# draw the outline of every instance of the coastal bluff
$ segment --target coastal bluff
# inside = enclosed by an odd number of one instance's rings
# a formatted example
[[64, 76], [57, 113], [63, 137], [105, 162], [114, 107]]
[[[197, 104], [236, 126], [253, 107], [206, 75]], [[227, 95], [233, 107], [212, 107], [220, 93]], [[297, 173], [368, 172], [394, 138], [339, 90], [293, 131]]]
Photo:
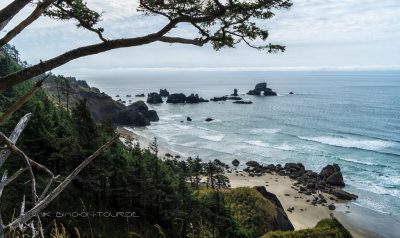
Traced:
[[85, 100], [92, 117], [97, 122], [110, 120], [115, 126], [148, 126], [151, 122], [158, 121], [159, 119], [156, 111], [150, 110], [144, 102], [140, 100], [131, 104], [131, 105], [126, 106], [120, 102], [113, 100], [112, 97], [94, 87], [90, 87], [85, 80], [78, 80], [73, 77], [56, 77], [45, 82], [43, 87], [50, 100], [64, 107], [72, 107], [81, 100]]

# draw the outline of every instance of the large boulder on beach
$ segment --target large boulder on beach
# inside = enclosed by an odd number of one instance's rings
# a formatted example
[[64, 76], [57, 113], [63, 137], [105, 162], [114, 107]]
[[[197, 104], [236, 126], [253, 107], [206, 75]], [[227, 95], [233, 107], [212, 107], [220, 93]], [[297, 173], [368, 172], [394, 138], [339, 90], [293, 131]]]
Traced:
[[152, 104], [158, 104], [163, 103], [162, 97], [160, 96], [161, 95], [155, 92], [153, 92], [148, 94], [147, 103]]
[[326, 182], [330, 184], [330, 185], [337, 186], [341, 186], [341, 187], [345, 186], [344, 180], [341, 172], [336, 172], [334, 173], [326, 179]]
[[158, 115], [157, 114], [154, 110], [149, 110], [146, 104], [142, 101], [138, 101], [128, 106], [124, 109], [112, 115], [111, 119], [112, 123], [116, 125], [137, 126], [149, 126], [151, 121], [158, 121], [159, 119]]
[[331, 185], [336, 186], [345, 186], [344, 180], [339, 165], [335, 164], [331, 165], [328, 165], [324, 167], [321, 171], [319, 175], [320, 179], [326, 182]]
[[339, 188], [336, 188], [331, 191], [331, 194], [335, 196], [339, 199], [346, 200], [355, 200], [359, 197], [357, 195], [349, 193]]
[[236, 167], [239, 166], [240, 162], [239, 160], [235, 159], [232, 161], [232, 165]]
[[250, 167], [259, 167], [260, 165], [258, 162], [254, 161], [250, 161], [246, 162], [246, 165]]

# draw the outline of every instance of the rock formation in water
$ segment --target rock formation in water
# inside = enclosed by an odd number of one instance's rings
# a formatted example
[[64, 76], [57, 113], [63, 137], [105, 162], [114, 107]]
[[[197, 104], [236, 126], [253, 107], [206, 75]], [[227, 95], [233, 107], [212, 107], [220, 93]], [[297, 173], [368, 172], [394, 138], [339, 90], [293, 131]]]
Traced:
[[168, 97], [170, 94], [167, 89], [160, 89], [160, 92], [159, 93], [161, 97]]
[[184, 103], [186, 102], [186, 98], [185, 94], [181, 93], [174, 93], [169, 95], [167, 101], [165, 102], [175, 104], [180, 103]]
[[161, 95], [155, 92], [151, 92], [153, 93], [149, 93], [147, 99], [147, 103], [152, 104], [159, 104], [163, 103], [163, 99], [162, 99]]
[[171, 94], [168, 96], [167, 103], [177, 104], [178, 103], [184, 103], [195, 104], [205, 102], [209, 102], [209, 100], [206, 100], [198, 95], [199, 94], [192, 94], [186, 97], [186, 95], [182, 93], [174, 93], [176, 94]]
[[248, 101], [238, 100], [240, 101], [235, 101], [232, 103], [237, 104], [252, 104], [252, 101]]
[[258, 83], [253, 90], [251, 90], [246, 94], [251, 95], [256, 95], [261, 96], [259, 95], [270, 96], [277, 96], [277, 93], [273, 91], [269, 88], [267, 87], [267, 83], [263, 82], [264, 83]]
[[233, 96], [238, 96], [238, 90], [236, 89], [234, 89], [234, 93], [230, 95]]
[[111, 120], [114, 124], [119, 125], [132, 126], [130, 125], [141, 126], [146, 126], [150, 125], [150, 122], [159, 120], [159, 118], [155, 110], [149, 110], [146, 104], [142, 101], [138, 101], [128, 106], [124, 109], [112, 115]]

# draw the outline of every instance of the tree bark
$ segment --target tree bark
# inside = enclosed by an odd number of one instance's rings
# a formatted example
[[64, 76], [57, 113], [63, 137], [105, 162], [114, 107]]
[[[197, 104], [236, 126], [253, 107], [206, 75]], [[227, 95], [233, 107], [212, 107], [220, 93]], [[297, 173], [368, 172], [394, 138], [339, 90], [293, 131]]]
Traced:
[[44, 0], [43, 2], [39, 3], [33, 12], [24, 20], [11, 30], [1, 39], [0, 40], [0, 47], [4, 46], [6, 44], [10, 41], [28, 26], [42, 15], [42, 14], [46, 9], [48, 7], [56, 0]]
[[0, 10], [0, 30], [4, 29], [4, 28], [13, 17], [30, 2], [32, 1], [30, 0], [15, 0], [12, 2], [7, 6]]

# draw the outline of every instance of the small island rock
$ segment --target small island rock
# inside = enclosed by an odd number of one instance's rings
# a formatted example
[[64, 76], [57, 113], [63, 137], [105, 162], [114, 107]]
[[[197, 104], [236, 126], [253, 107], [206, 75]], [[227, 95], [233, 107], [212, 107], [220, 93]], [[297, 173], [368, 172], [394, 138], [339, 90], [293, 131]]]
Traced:
[[150, 93], [148, 94], [147, 103], [152, 104], [158, 104], [163, 103], [162, 97], [157, 93], [155, 92]]

